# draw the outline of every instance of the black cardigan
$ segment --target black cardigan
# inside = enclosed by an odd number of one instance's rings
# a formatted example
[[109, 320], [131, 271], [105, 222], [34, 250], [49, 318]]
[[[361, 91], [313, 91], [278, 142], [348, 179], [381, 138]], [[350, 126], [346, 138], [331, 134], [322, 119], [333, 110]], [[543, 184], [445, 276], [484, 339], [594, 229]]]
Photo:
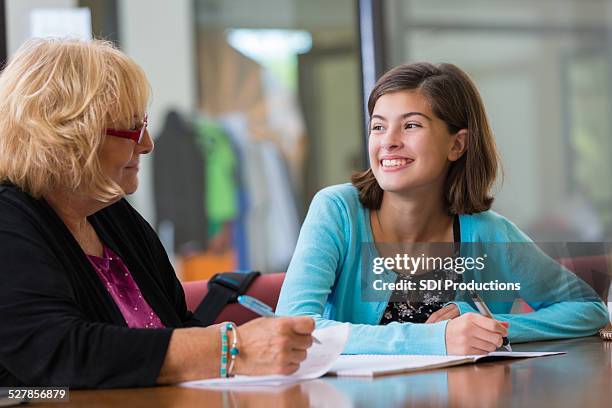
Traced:
[[123, 259], [146, 300], [167, 328], [163, 329], [128, 329], [121, 313], [80, 247], [65, 225], [45, 200], [36, 200], [13, 185], [4, 183], [0, 188], [0, 386], [68, 386], [74, 388], [103, 388], [153, 386], [162, 365], [173, 328], [202, 325], [187, 309], [182, 287], [154, 230], [124, 199], [92, 215], [89, 219], [103, 242]]

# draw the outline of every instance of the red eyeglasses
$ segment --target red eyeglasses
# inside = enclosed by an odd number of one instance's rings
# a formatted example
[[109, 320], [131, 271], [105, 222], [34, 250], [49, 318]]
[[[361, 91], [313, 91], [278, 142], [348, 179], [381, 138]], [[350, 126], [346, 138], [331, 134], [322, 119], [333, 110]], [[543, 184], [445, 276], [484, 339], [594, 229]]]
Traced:
[[148, 116], [149, 115], [145, 114], [142, 124], [140, 127], [133, 130], [123, 130], [111, 129], [107, 128], [105, 131], [107, 135], [130, 139], [134, 141], [138, 144], [140, 144], [144, 136], [147, 127], [148, 121]]

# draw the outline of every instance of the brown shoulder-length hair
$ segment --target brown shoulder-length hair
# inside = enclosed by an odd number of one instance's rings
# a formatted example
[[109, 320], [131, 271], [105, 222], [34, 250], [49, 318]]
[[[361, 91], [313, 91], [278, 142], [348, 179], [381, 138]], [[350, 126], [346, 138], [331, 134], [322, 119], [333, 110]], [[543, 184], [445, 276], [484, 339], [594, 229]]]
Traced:
[[[438, 65], [423, 62], [400, 65], [390, 70], [379, 79], [371, 93], [368, 102], [368, 111], [371, 118], [376, 103], [381, 96], [400, 91], [417, 91], [426, 97], [435, 115], [446, 123], [449, 132], [453, 134], [462, 129], [467, 129], [467, 147], [463, 155], [450, 165], [445, 184], [445, 201], [450, 214], [470, 214], [488, 210], [494, 200], [490, 192], [495, 181], [498, 169], [499, 160], [496, 146], [481, 97], [475, 85], [466, 73], [453, 64], [444, 63]], [[369, 209], [380, 209], [383, 193], [370, 167], [367, 171], [354, 174], [351, 178], [352, 183], [358, 189], [360, 202]]]

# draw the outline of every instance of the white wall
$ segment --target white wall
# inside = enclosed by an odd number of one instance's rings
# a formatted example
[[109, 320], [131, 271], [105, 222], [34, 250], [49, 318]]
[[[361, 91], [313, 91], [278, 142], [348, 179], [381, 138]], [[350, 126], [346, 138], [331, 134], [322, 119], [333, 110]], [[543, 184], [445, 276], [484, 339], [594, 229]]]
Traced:
[[[166, 111], [172, 107], [183, 113], [192, 112], [196, 102], [196, 81], [194, 51], [194, 23], [192, 4], [191, 0], [118, 0], [120, 42], [124, 51], [143, 68], [151, 84], [153, 92], [152, 102], [149, 112], [149, 131], [155, 137], [161, 129]], [[139, 190], [129, 199], [149, 222], [154, 222], [155, 218], [152, 183], [152, 164], [151, 155], [141, 161]]]
[[5, 7], [7, 27], [7, 38], [8, 44], [7, 49], [9, 57], [15, 52], [24, 41], [28, 39], [30, 34], [29, 19], [30, 11], [39, 8], [68, 8], [77, 6], [77, 0], [5, 0]]

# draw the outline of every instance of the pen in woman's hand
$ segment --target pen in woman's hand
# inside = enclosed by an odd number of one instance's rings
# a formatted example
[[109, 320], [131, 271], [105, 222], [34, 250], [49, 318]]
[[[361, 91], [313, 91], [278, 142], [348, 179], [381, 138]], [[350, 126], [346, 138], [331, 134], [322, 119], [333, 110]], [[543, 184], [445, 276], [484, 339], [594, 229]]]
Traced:
[[[261, 316], [266, 317], [272, 317], [276, 316], [272, 308], [268, 305], [253, 297], [246, 295], [240, 295], [237, 299], [238, 303], [255, 313]], [[316, 337], [312, 336], [315, 343], [322, 344]]]

